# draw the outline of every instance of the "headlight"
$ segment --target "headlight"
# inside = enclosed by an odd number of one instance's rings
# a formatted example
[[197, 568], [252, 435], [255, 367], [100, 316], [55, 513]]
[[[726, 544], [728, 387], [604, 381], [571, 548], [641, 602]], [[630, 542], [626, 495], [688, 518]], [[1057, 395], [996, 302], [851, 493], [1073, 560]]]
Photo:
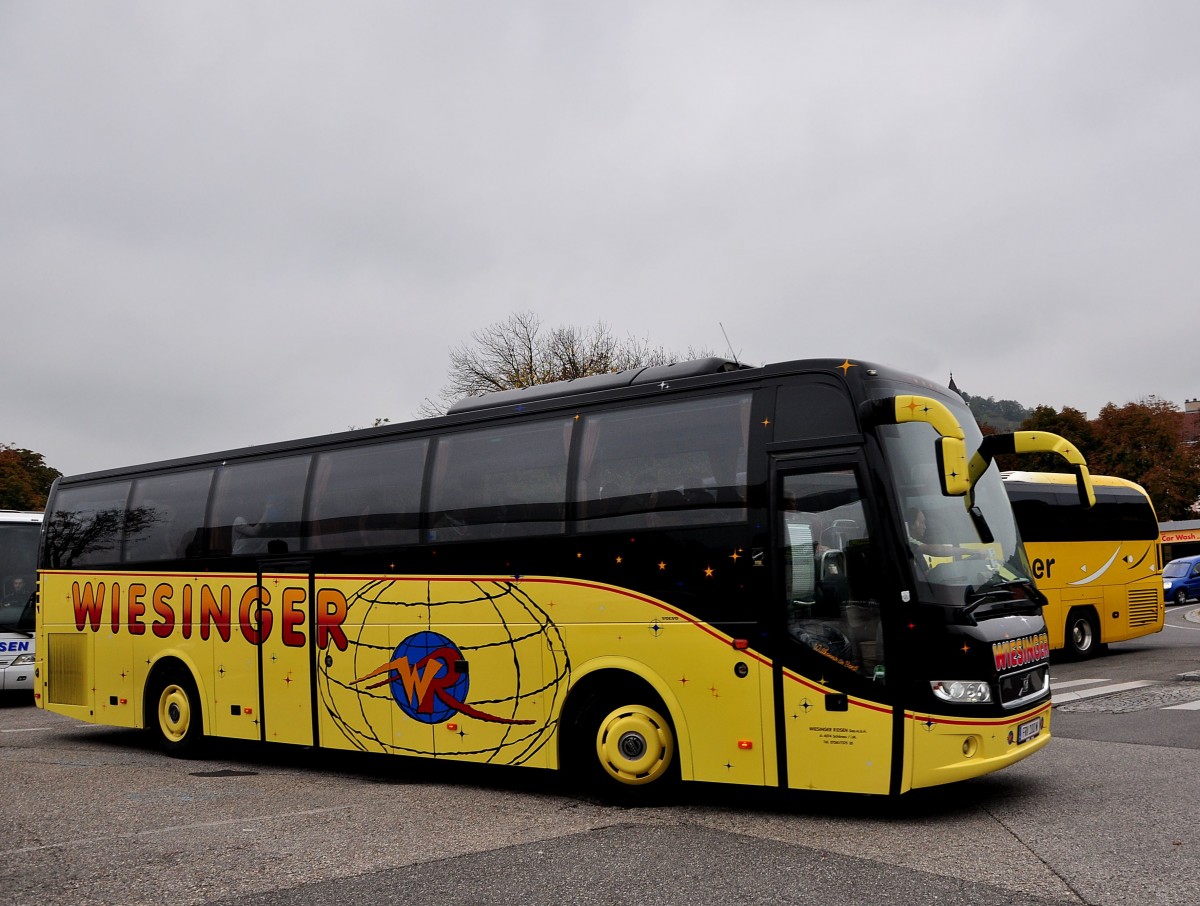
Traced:
[[989, 683], [981, 681], [931, 681], [931, 689], [937, 697], [947, 702], [967, 704], [977, 704], [988, 703], [992, 700]]
[[26, 653], [17, 656], [10, 664], [12, 666], [22, 666], [33, 665], [35, 661], [34, 653]]
[[1163, 583], [1164, 590], [1168, 591], [1171, 589], [1172, 585], [1171, 581], [1167, 580], [1164, 580]]

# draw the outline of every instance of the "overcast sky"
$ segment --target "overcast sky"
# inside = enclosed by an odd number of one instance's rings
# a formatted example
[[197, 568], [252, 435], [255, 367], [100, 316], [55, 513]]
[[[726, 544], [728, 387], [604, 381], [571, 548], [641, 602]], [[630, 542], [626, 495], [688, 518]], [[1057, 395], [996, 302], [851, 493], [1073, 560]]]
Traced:
[[0, 441], [42, 453], [48, 465], [70, 474], [408, 419], [446, 383], [449, 348], [516, 311], [531, 310], [548, 326], [596, 324], [676, 350], [727, 347], [754, 364], [825, 355], [879, 361], [985, 396], [1087, 411], [1155, 395], [1179, 404], [1200, 394], [1200, 3], [1186, 2], [636, 2], [159, 2], [71, 3], [0, 0]]

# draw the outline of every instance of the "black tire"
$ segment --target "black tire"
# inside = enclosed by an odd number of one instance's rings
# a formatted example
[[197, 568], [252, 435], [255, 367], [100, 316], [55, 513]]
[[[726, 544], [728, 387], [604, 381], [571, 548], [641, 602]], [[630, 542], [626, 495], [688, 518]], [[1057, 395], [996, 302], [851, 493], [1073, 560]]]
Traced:
[[170, 667], [156, 675], [149, 688], [147, 699], [147, 726], [155, 735], [162, 749], [171, 756], [181, 758], [191, 758], [199, 754], [203, 739], [203, 725], [201, 705], [194, 681], [186, 669], [179, 667]]
[[1188, 599], [1186, 588], [1180, 588], [1175, 592], [1174, 599], [1174, 603], [1180, 606], [1184, 605]]
[[1073, 659], [1082, 660], [1095, 656], [1101, 650], [1100, 635], [1095, 614], [1089, 609], [1075, 609], [1069, 613], [1065, 628], [1065, 648]]
[[581, 714], [572, 754], [576, 776], [603, 797], [625, 802], [647, 800], [675, 784], [679, 775], [677, 751], [674, 728], [661, 703], [646, 704], [644, 695], [602, 696], [587, 706]]

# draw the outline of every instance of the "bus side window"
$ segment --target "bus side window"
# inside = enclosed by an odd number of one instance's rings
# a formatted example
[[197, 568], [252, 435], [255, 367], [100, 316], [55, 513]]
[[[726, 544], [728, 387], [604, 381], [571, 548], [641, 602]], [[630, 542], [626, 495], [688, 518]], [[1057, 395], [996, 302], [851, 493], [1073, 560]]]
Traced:
[[139, 525], [127, 531], [122, 558], [124, 562], [150, 561], [182, 558], [188, 555], [187, 546], [202, 526], [213, 470], [206, 470], [148, 476], [135, 481], [128, 512], [138, 515]]
[[87, 565], [105, 565], [119, 563], [124, 532], [128, 523], [135, 529], [140, 520], [128, 520], [127, 505], [131, 483], [127, 480], [102, 484], [60, 488], [55, 498], [54, 512], [46, 514], [46, 562], [53, 568], [72, 568]]
[[413, 544], [417, 542], [424, 466], [428, 442], [425, 438], [407, 441], [388, 442], [365, 447], [352, 447], [320, 454], [316, 461], [311, 508], [307, 520], [309, 549], [317, 550], [344, 549], [372, 546]]
[[750, 394], [731, 395], [700, 400], [683, 400], [584, 415], [579, 474], [574, 491], [581, 531], [601, 531], [736, 522], [746, 518], [746, 472]]
[[512, 424], [497, 428], [444, 435], [436, 441], [430, 499], [430, 540], [435, 542], [563, 533], [564, 529], [567, 468], [572, 419]]
[[236, 463], [222, 468], [217, 474], [210, 528], [210, 553], [239, 556], [294, 552], [298, 550], [301, 530], [301, 508], [310, 459], [307, 455]]

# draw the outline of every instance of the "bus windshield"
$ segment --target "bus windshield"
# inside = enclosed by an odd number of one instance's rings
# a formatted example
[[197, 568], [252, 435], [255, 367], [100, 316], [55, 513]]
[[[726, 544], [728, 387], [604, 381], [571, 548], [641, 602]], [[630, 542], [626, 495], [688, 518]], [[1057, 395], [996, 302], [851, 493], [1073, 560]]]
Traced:
[[36, 582], [37, 549], [40, 526], [37, 522], [24, 523], [4, 521], [0, 523], [0, 632], [28, 634], [34, 632], [35, 616], [32, 604]]
[[[938, 464], [934, 455], [938, 433], [926, 424], [907, 424], [877, 428], [898, 494], [919, 599], [952, 606], [975, 606], [984, 600], [1030, 600], [1035, 594], [1031, 571], [996, 463], [991, 464], [975, 486], [974, 507], [968, 508], [966, 498], [942, 495]], [[938, 396], [951, 409], [964, 430], [968, 457], [978, 448], [982, 437], [975, 420], [961, 400]]]

